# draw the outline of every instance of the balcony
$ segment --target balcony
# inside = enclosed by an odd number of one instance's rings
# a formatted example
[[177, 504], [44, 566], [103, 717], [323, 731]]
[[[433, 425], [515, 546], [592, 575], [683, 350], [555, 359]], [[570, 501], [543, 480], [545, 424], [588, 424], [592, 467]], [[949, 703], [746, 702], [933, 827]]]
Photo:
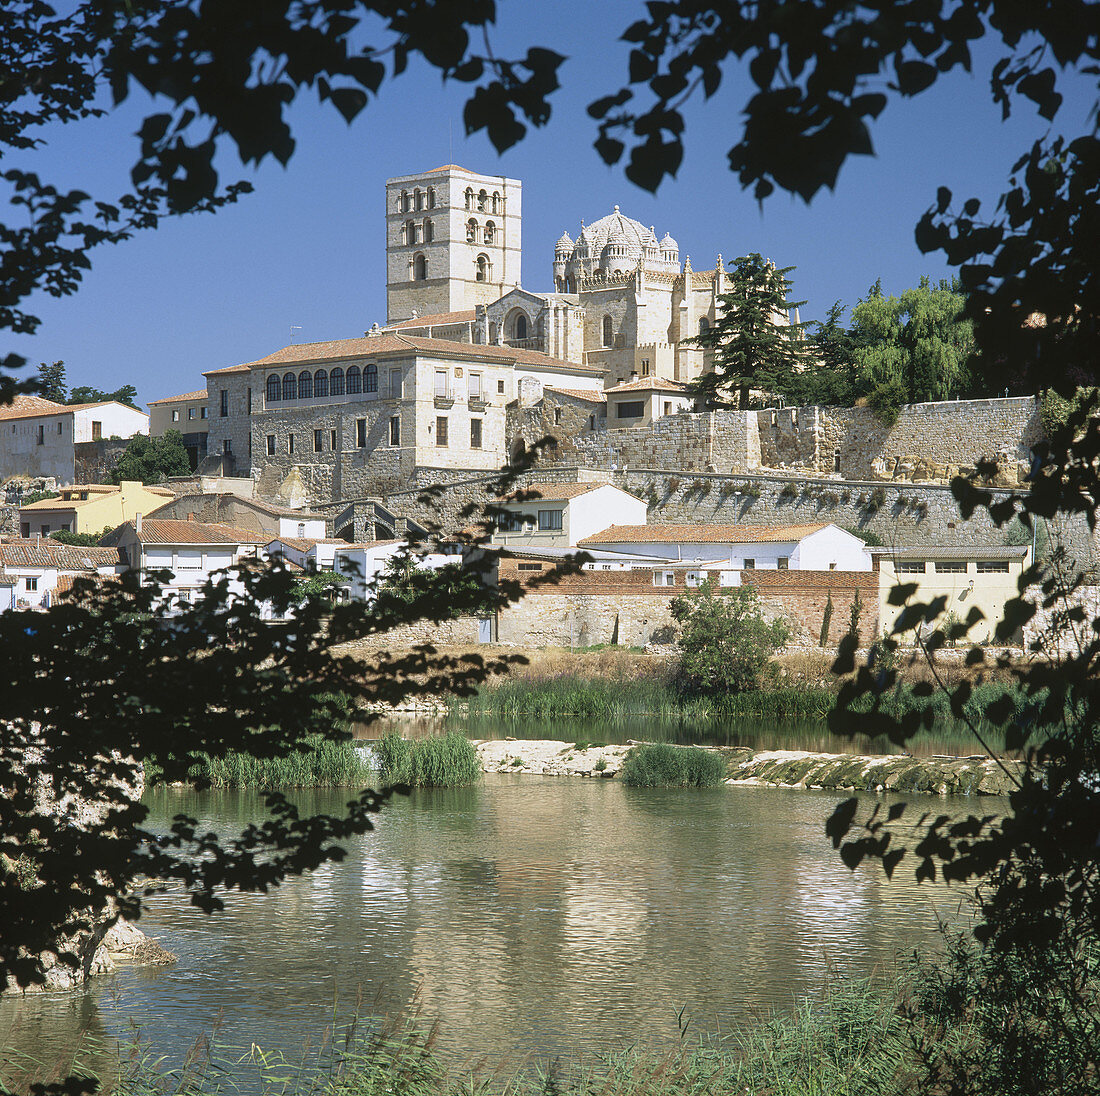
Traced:
[[487, 399], [483, 396], [475, 396], [471, 395], [468, 399], [468, 406], [470, 411], [480, 412], [484, 412], [488, 405]]
[[452, 408], [454, 404], [454, 397], [451, 395], [436, 393], [434, 400], [434, 404], [435, 408], [444, 410]]
[[546, 353], [546, 341], [545, 336], [540, 335], [532, 338], [518, 339], [505, 339], [505, 345], [514, 348], [532, 350], [542, 353]]

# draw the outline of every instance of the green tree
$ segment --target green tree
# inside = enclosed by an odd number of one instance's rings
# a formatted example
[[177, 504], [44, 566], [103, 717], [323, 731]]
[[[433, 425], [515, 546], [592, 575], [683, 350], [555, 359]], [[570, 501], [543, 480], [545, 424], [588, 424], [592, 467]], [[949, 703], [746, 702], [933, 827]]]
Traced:
[[855, 359], [856, 338], [843, 322], [845, 308], [838, 300], [828, 310], [826, 320], [813, 323], [814, 330], [808, 339], [807, 356], [817, 358], [792, 377], [786, 395], [804, 405], [816, 404], [838, 406], [851, 406], [859, 394], [857, 386]]
[[756, 387], [771, 392], [786, 392], [807, 360], [802, 339], [804, 324], [790, 322], [790, 312], [806, 302], [792, 302], [788, 298], [792, 283], [786, 277], [795, 267], [779, 268], [756, 253], [734, 260], [730, 265], [732, 287], [720, 297], [721, 313], [714, 324], [690, 341], [713, 352], [713, 370], [705, 372], [691, 384], [691, 391], [709, 407], [731, 406], [730, 395], [736, 390], [738, 408], [748, 408], [751, 388]]
[[117, 484], [125, 480], [138, 480], [145, 484], [159, 483], [170, 477], [187, 475], [191, 472], [190, 463], [180, 431], [170, 430], [160, 437], [151, 437], [143, 434], [133, 435], [119, 459], [117, 465], [109, 474], [110, 482]]
[[109, 528], [98, 534], [92, 533], [78, 533], [67, 530], [57, 530], [49, 534], [50, 539], [55, 540], [63, 544], [77, 546], [97, 546], [102, 538], [110, 530]]
[[341, 589], [351, 583], [349, 578], [334, 571], [324, 570], [312, 570], [297, 578], [293, 589], [294, 597], [298, 599], [319, 599], [332, 604], [339, 598]]
[[719, 695], [737, 693], [760, 687], [773, 671], [773, 655], [789, 640], [789, 628], [784, 620], [766, 621], [762, 615], [756, 590], [748, 585], [726, 588], [720, 593], [708, 579], [698, 588], [671, 600], [671, 613], [681, 628], [677, 646], [679, 659], [678, 678], [681, 690]]
[[896, 404], [963, 398], [974, 394], [975, 382], [969, 363], [975, 350], [972, 324], [964, 315], [966, 301], [957, 281], [942, 281], [934, 286], [924, 277], [918, 287], [904, 291], [899, 297], [885, 295], [878, 281], [852, 311], [853, 361], [859, 390], [870, 397], [878, 390], [877, 401], [885, 408], [896, 400]]
[[73, 388], [66, 403], [73, 404], [99, 403], [113, 401], [137, 408], [137, 389], [132, 385], [125, 385], [113, 392], [107, 392], [91, 386], [79, 386]]
[[64, 361], [58, 360], [51, 364], [41, 363], [38, 370], [39, 375], [38, 384], [39, 393], [46, 399], [63, 404], [68, 402], [67, 388]]

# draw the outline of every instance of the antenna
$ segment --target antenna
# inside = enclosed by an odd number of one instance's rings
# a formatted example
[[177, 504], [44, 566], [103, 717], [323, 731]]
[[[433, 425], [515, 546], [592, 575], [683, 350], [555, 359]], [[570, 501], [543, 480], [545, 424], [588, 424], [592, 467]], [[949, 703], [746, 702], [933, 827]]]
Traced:
[[290, 338], [293, 343], [296, 337], [295, 332], [299, 332], [303, 329], [301, 325], [291, 325], [290, 330]]

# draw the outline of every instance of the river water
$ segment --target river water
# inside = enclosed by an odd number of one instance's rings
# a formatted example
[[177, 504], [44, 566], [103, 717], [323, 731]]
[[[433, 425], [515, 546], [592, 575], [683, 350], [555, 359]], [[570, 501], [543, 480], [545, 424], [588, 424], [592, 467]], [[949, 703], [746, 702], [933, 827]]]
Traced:
[[[904, 865], [890, 883], [875, 868], [850, 872], [825, 840], [822, 825], [840, 796], [821, 792], [739, 787], [684, 791], [628, 788], [615, 781], [503, 775], [466, 790], [420, 790], [384, 809], [375, 831], [349, 845], [347, 858], [268, 894], [230, 896], [226, 910], [207, 917], [170, 892], [154, 899], [142, 927], [180, 957], [176, 966], [129, 969], [96, 981], [86, 994], [46, 996], [0, 1006], [0, 1042], [9, 1060], [23, 1053], [68, 1064], [80, 1039], [139, 1033], [158, 1052], [178, 1063], [194, 1040], [215, 1029], [222, 1044], [294, 1052], [328, 1022], [360, 1010], [375, 1015], [419, 1006], [440, 1024], [440, 1044], [461, 1059], [540, 1056], [640, 1042], [667, 1043], [677, 1038], [681, 1010], [696, 1030], [723, 1031], [818, 990], [832, 971], [859, 975], [892, 969], [897, 954], [936, 941], [936, 915], [958, 916], [959, 895], [939, 886], [916, 885]], [[156, 827], [185, 810], [225, 835], [258, 816], [260, 801], [250, 793], [157, 789], [148, 797]], [[346, 795], [329, 791], [297, 794], [303, 810], [339, 809]]]

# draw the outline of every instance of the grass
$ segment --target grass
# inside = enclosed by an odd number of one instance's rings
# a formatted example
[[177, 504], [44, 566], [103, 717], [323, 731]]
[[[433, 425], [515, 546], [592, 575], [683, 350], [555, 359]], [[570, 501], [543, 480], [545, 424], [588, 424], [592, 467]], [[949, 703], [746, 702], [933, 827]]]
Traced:
[[481, 766], [475, 749], [468, 738], [456, 731], [421, 739], [407, 740], [397, 731], [390, 731], [379, 742], [377, 748], [382, 780], [386, 785], [403, 784], [419, 787], [458, 787], [472, 784], [481, 778]]
[[641, 787], [707, 787], [722, 784], [726, 775], [726, 762], [720, 754], [699, 748], [679, 746], [666, 743], [656, 743], [636, 747], [627, 754], [620, 772], [620, 779], [624, 784]]
[[[318, 739], [309, 749], [274, 758], [259, 758], [248, 754], [233, 752], [215, 758], [206, 754], [188, 770], [192, 780], [206, 780], [214, 788], [235, 788], [268, 789], [284, 787], [361, 787], [372, 783], [374, 772], [364, 755], [351, 741], [335, 742], [329, 739]], [[147, 782], [152, 786], [160, 782], [160, 774], [155, 762], [146, 761]]]

